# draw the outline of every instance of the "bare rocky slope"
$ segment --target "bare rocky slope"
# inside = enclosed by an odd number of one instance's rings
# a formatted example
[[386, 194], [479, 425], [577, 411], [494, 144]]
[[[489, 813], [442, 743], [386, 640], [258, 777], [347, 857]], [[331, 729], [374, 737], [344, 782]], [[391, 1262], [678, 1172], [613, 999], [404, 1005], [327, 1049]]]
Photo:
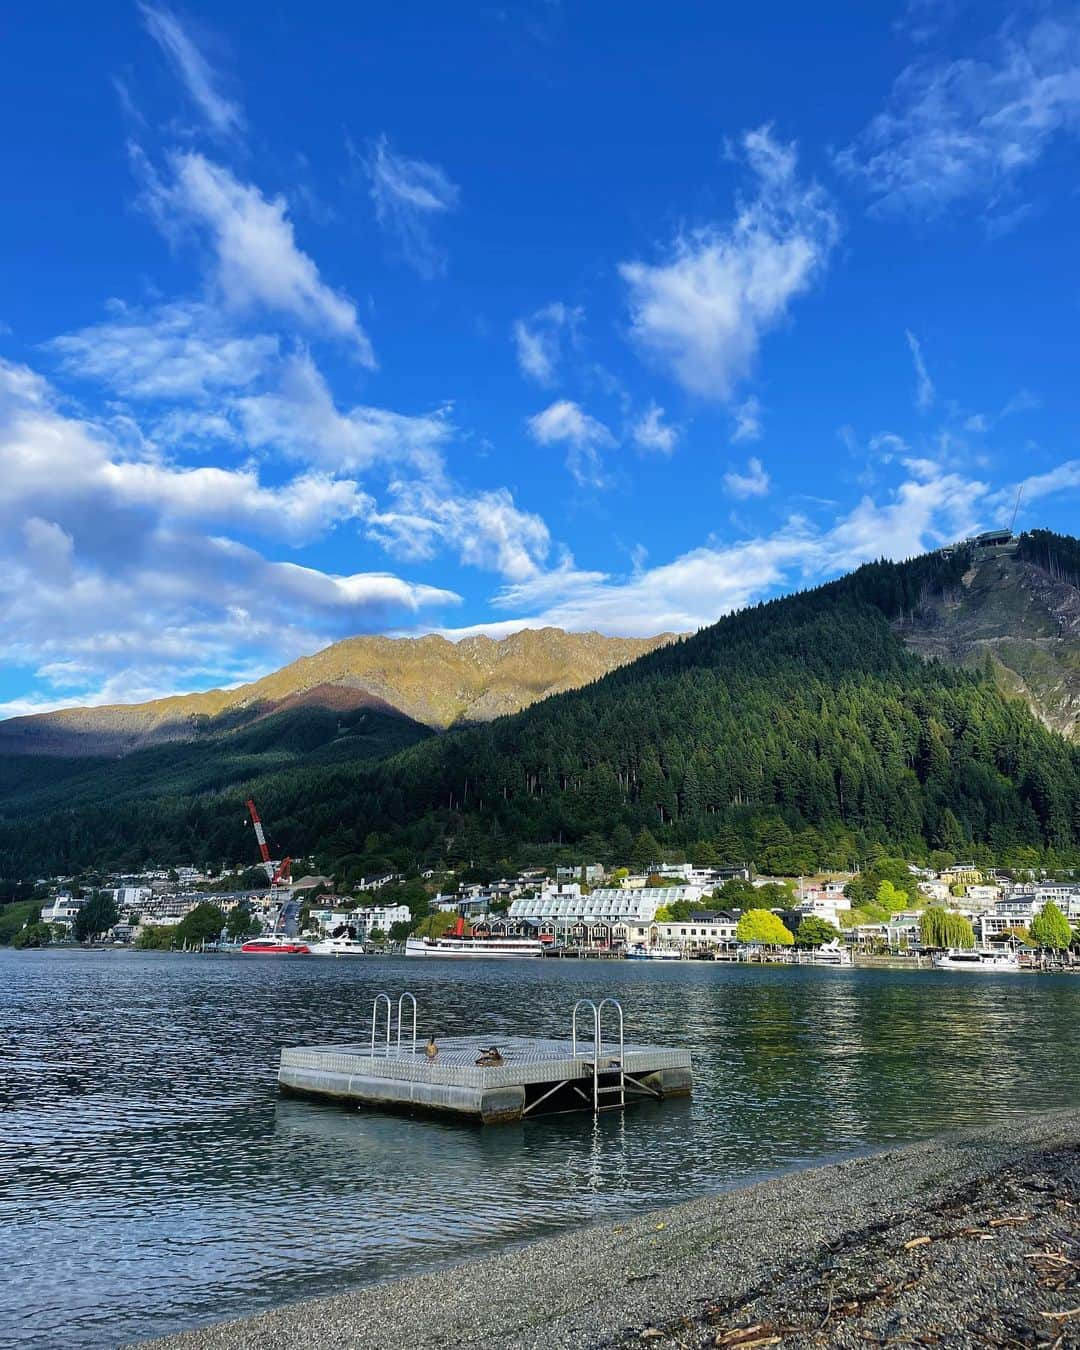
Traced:
[[220, 733], [276, 713], [305, 706], [343, 712], [360, 708], [397, 714], [438, 730], [461, 724], [481, 722], [522, 709], [551, 694], [580, 687], [674, 639], [672, 633], [637, 640], [548, 628], [521, 631], [498, 641], [480, 635], [455, 642], [433, 635], [415, 639], [363, 636], [342, 641], [241, 688], [170, 697], [141, 704], [69, 709], [0, 721], [0, 754], [115, 755], [170, 741], [189, 741]]
[[1055, 577], [1044, 567], [1006, 554], [977, 562], [966, 571], [959, 586], [925, 601], [915, 617], [895, 624], [908, 646], [927, 657], [970, 668], [990, 669], [1002, 690], [1023, 699], [1047, 726], [1074, 741], [1080, 740], [1080, 589], [1069, 581]]

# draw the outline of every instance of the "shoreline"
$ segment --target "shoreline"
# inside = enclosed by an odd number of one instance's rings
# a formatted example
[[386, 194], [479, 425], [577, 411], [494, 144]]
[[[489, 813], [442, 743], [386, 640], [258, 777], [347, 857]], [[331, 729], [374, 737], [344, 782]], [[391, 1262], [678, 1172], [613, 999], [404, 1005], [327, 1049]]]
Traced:
[[475, 1260], [145, 1342], [161, 1350], [244, 1350], [297, 1347], [307, 1350], [478, 1347], [600, 1347], [645, 1342], [662, 1346], [810, 1345], [923, 1344], [1080, 1344], [1080, 1109], [1068, 1107], [799, 1171], [600, 1226], [579, 1228]]

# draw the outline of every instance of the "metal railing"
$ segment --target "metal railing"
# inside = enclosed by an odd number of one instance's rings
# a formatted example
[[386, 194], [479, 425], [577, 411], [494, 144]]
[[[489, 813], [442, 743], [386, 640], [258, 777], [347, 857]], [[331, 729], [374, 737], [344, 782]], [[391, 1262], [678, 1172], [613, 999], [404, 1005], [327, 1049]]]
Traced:
[[[605, 1095], [617, 1095], [618, 1101], [612, 1105], [625, 1106], [625, 1046], [623, 1010], [619, 1001], [611, 997], [605, 997], [598, 1005], [591, 999], [581, 998], [575, 1003], [572, 1014], [572, 1054], [574, 1059], [578, 1059], [578, 1014], [582, 1008], [591, 1009], [593, 1038], [591, 1063], [593, 1082], [593, 1103], [594, 1113], [601, 1111], [600, 1098]], [[604, 1055], [602, 1028], [603, 1010], [609, 1005], [615, 1010], [617, 1017], [619, 1053], [617, 1057]], [[604, 1072], [617, 1071], [617, 1084], [600, 1086], [601, 1066], [602, 1060]]]
[[[394, 1035], [394, 1006], [389, 994], [381, 992], [374, 997], [372, 1008], [370, 1051], [372, 1058], [376, 1056], [378, 1042], [382, 1056], [391, 1057], [391, 1048], [394, 1043], [394, 1056], [401, 1058], [403, 1047], [404, 1006], [408, 1000], [412, 1007], [412, 1021], [410, 1053], [415, 1055], [417, 1043], [417, 1021], [418, 1013], [416, 997], [406, 990], [398, 997], [396, 1015], [396, 1042], [391, 1041]], [[379, 1011], [385, 1007], [385, 1041], [381, 1035], [383, 1020]]]

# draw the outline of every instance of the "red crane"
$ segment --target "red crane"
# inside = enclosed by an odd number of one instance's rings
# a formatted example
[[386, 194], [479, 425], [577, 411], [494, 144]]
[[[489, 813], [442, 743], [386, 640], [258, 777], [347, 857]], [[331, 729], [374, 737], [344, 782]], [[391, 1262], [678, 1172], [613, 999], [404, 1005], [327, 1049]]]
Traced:
[[291, 882], [291, 857], [286, 857], [275, 870], [266, 841], [262, 824], [253, 799], [248, 799], [246, 803], [254, 828], [263, 864], [272, 890], [280, 881], [287, 885]]

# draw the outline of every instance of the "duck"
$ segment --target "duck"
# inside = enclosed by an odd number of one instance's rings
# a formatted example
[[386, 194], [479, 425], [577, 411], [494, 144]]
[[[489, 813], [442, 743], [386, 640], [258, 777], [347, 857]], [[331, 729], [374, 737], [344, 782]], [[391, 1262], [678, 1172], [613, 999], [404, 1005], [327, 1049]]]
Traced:
[[439, 1055], [439, 1049], [432, 1034], [425, 1048], [426, 1057], [430, 1060], [434, 1060]]
[[494, 1066], [504, 1063], [504, 1058], [497, 1047], [493, 1046], [486, 1049], [482, 1049], [476, 1063], [483, 1066]]

